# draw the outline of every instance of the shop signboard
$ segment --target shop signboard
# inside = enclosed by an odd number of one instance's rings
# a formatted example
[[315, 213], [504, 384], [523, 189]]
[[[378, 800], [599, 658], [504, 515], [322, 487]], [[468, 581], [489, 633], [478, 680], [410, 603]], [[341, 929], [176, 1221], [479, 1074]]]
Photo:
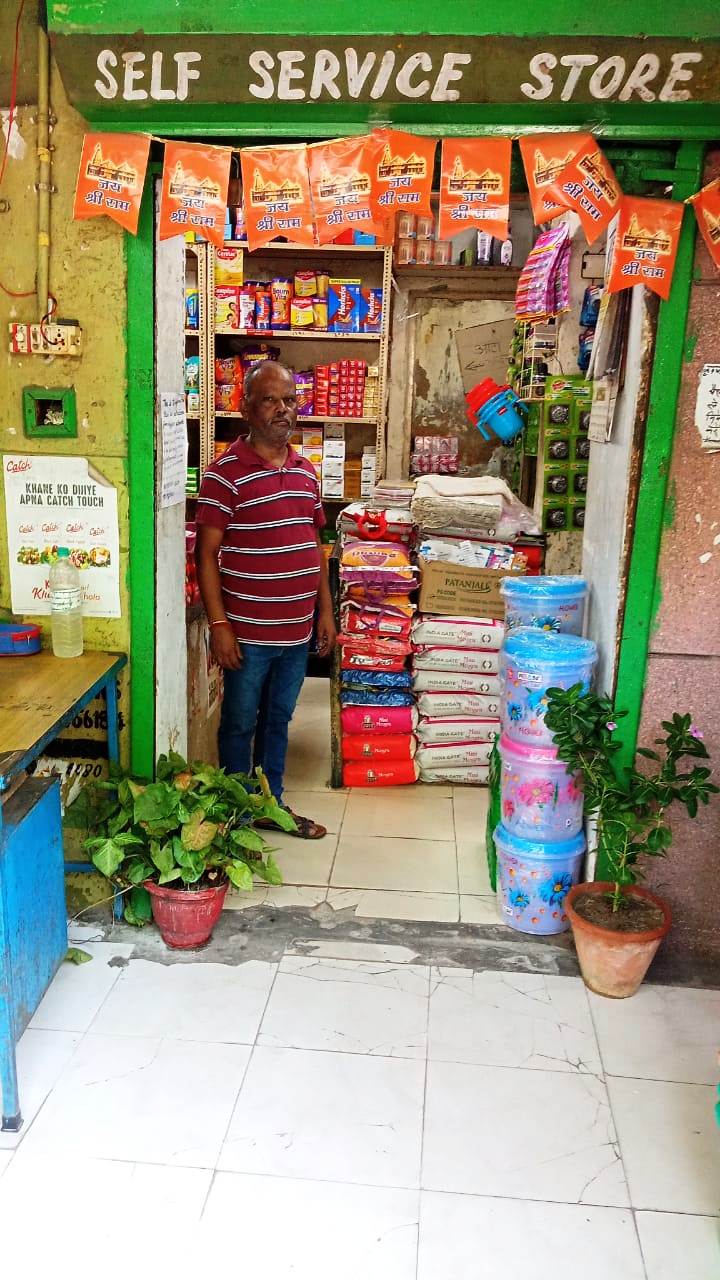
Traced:
[[677, 37], [456, 35], [267, 35], [225, 32], [104, 34], [75, 28], [68, 31], [56, 20], [52, 46], [72, 104], [96, 113], [109, 104], [139, 112], [174, 103], [225, 104], [322, 102], [329, 103], [573, 103], [667, 104], [693, 102], [720, 103], [720, 41]]
[[50, 615], [49, 573], [59, 546], [69, 547], [71, 559], [79, 571], [84, 617], [116, 618], [121, 616], [119, 588], [119, 539], [116, 489], [95, 470], [86, 458], [4, 454], [2, 458], [5, 498], [12, 611], [21, 616]]

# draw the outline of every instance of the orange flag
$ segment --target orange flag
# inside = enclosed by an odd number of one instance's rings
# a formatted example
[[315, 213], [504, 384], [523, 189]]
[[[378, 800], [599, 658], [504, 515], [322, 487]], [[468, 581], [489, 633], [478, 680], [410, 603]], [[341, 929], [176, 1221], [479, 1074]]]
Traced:
[[294, 244], [309, 246], [316, 244], [308, 170], [307, 145], [295, 145], [249, 148], [241, 150], [241, 166], [243, 190], [243, 202], [249, 250], [253, 250], [281, 236]]
[[88, 133], [84, 138], [74, 200], [73, 219], [83, 219], [106, 214], [129, 232], [136, 235], [151, 138], [143, 134]]
[[344, 230], [351, 229], [375, 235], [381, 228], [375, 224], [372, 197], [370, 136], [359, 136], [308, 145], [308, 157], [310, 186], [315, 217], [318, 244], [330, 243]]
[[394, 220], [397, 213], [406, 211], [413, 214], [432, 215], [431, 196], [437, 139], [422, 137], [396, 130], [377, 129], [370, 136], [369, 145], [372, 157], [372, 182], [376, 221], [387, 223], [388, 219]]
[[593, 244], [608, 225], [617, 211], [622, 194], [613, 170], [597, 142], [591, 137], [582, 145], [568, 165], [547, 188], [547, 198], [578, 214], [589, 244]]
[[198, 144], [165, 142], [159, 221], [159, 239], [164, 240], [194, 230], [219, 247], [223, 246], [231, 156], [231, 149]]
[[548, 222], [566, 210], [566, 206], [548, 197], [547, 192], [556, 179], [567, 167], [581, 148], [592, 141], [592, 135], [585, 133], [564, 133], [560, 134], [535, 134], [519, 138], [519, 145], [523, 162], [535, 224]]
[[685, 205], [679, 202], [624, 196], [621, 198], [618, 222], [615, 232], [607, 290], [611, 294], [636, 284], [643, 284], [667, 300], [669, 295]]
[[699, 192], [690, 198], [688, 202], [693, 204], [699, 230], [704, 240], [708, 250], [716, 266], [720, 267], [720, 179], [716, 179], [707, 185]]
[[483, 138], [445, 139], [442, 144], [439, 227], [438, 239], [446, 240], [468, 227], [474, 227], [502, 240], [507, 239], [509, 218], [510, 176], [512, 143], [510, 138], [487, 139]]

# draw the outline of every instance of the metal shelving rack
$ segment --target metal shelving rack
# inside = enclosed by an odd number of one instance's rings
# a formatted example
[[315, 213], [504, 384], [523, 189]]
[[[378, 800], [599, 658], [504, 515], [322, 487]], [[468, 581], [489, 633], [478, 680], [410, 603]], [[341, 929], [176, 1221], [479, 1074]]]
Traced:
[[[198, 297], [198, 329], [185, 328], [185, 356], [199, 354], [199, 414], [186, 415], [186, 425], [189, 458], [197, 458], [201, 473], [211, 460], [208, 451], [209, 425], [208, 409], [213, 381], [209, 376], [208, 319], [209, 309], [208, 280], [208, 246], [206, 242], [193, 242], [185, 241], [185, 276], [186, 286], [194, 287], [197, 281]], [[193, 502], [193, 497], [188, 497], [188, 505]]]
[[[356, 431], [375, 426], [376, 478], [384, 473], [385, 460], [387, 379], [391, 289], [392, 249], [378, 246], [364, 245], [329, 245], [311, 248], [282, 243], [269, 245], [250, 253], [243, 244], [246, 278], [255, 279], [291, 271], [295, 263], [320, 269], [330, 276], [363, 276], [363, 284], [383, 289], [381, 332], [347, 334], [313, 330], [297, 332], [287, 330], [258, 332], [215, 326], [215, 255], [211, 247], [208, 252], [206, 298], [207, 334], [206, 392], [207, 418], [202, 434], [204, 442], [202, 467], [207, 466], [214, 455], [217, 422], [242, 416], [238, 413], [216, 412], [214, 405], [214, 363], [217, 338], [229, 337], [266, 342], [279, 347], [283, 356], [285, 343], [291, 344], [286, 357], [288, 363], [299, 369], [340, 357], [344, 345], [352, 351], [353, 357], [366, 358], [368, 365], [378, 364], [378, 416], [350, 418], [310, 415], [298, 418], [298, 427], [313, 423], [341, 423], [348, 429]], [[342, 505], [349, 498], [323, 500]], [[363, 263], [370, 269], [363, 274]]]

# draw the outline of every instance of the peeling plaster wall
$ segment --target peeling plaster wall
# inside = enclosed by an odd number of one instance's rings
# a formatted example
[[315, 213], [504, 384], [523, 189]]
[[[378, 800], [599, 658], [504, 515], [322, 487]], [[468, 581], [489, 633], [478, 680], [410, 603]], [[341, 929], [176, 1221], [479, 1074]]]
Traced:
[[[702, 729], [717, 775], [720, 771], [720, 454], [704, 454], [693, 418], [701, 365], [720, 361], [720, 277], [698, 237], [683, 371], [658, 581], [658, 608], [651, 645], [641, 731], [642, 745], [651, 745], [659, 721], [675, 711], [689, 711]], [[653, 865], [648, 882], [670, 900], [675, 924], [665, 945], [679, 954], [691, 952], [720, 959], [720, 909], [718, 905], [718, 883], [720, 876], [720, 797], [715, 797], [694, 823], [682, 815], [673, 819], [674, 842], [667, 860]], [[708, 156], [705, 183], [720, 175], [720, 149]]]

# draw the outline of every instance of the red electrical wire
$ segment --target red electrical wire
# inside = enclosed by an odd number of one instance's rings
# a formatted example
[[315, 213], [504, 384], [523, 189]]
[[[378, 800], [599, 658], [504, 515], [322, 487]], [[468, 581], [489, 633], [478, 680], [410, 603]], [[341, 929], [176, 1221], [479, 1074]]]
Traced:
[[[2, 162], [0, 166], [0, 186], [4, 177], [8, 158], [11, 134], [16, 112], [17, 96], [17, 83], [19, 63], [19, 53], [20, 25], [25, 4], [25, 0], [20, 0], [17, 13], [15, 27], [14, 54], [11, 81], [11, 88], [7, 132]], [[0, 281], [0, 288], [7, 296], [19, 298], [34, 296], [37, 291], [15, 291], [8, 288]]]

